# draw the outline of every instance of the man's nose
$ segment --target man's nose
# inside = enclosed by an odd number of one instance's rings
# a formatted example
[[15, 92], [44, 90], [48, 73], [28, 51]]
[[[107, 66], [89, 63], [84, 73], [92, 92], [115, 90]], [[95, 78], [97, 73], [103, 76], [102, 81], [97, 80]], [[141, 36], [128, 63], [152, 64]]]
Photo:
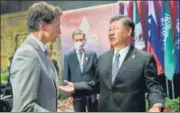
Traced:
[[59, 27], [59, 34], [62, 34], [61, 29], [61, 27]]
[[114, 34], [114, 32], [112, 31], [109, 32], [109, 37], [113, 36]]

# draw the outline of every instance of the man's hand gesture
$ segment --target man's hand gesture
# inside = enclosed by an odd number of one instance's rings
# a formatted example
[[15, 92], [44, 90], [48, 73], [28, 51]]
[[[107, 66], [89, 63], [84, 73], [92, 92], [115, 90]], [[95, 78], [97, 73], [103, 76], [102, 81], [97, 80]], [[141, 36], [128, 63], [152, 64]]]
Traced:
[[73, 83], [66, 80], [64, 80], [64, 83], [68, 85], [63, 86], [59, 86], [59, 89], [66, 93], [73, 93], [75, 91], [74, 86], [74, 84]]

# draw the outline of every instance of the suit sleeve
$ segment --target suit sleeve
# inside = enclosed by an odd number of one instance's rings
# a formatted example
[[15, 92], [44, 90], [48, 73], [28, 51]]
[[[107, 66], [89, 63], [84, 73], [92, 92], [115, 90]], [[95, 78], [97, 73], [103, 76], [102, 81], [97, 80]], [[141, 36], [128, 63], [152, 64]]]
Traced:
[[[69, 64], [68, 60], [68, 56], [66, 55], [64, 56], [64, 60], [63, 73], [63, 79], [61, 80], [66, 80], [71, 81], [71, 76]], [[62, 83], [64, 83], [63, 81]]]
[[[41, 76], [41, 66], [39, 62], [37, 57], [32, 58], [32, 56], [27, 58], [26, 58], [22, 56], [18, 56], [18, 57], [14, 63], [14, 67], [12, 68], [17, 68], [17, 71], [13, 71], [12, 76], [13, 76], [12, 81], [13, 92], [14, 103], [13, 107], [13, 111], [18, 112], [46, 112], [49, 111], [45, 109], [36, 103], [37, 99], [39, 95], [38, 94], [39, 87]], [[17, 61], [19, 62], [16, 62]]]
[[151, 55], [149, 59], [146, 64], [145, 71], [145, 81], [148, 94], [148, 98], [149, 108], [151, 108], [153, 104], [157, 103], [161, 103], [164, 107], [165, 101], [165, 95], [163, 87], [158, 78], [157, 71], [156, 63], [152, 55]]
[[99, 93], [99, 88], [100, 90], [99, 86], [99, 82], [98, 67], [98, 61], [96, 53], [94, 53], [93, 56], [93, 63], [94, 67], [93, 65], [94, 74], [92, 78], [93, 78], [91, 81], [87, 82], [80, 82], [74, 83], [75, 91], [75, 93], [78, 93], [80, 95], [87, 95], [95, 93]]

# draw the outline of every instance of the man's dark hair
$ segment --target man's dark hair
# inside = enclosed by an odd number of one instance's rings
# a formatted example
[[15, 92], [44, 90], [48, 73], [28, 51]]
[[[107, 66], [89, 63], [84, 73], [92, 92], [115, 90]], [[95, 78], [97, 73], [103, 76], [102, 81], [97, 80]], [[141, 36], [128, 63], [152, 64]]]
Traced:
[[131, 35], [133, 38], [134, 34], [135, 25], [132, 19], [126, 16], [122, 15], [117, 15], [119, 16], [115, 16], [110, 19], [110, 24], [115, 21], [123, 20], [122, 21], [125, 27], [129, 27], [133, 30], [132, 31]]
[[61, 9], [45, 2], [40, 2], [36, 3], [31, 6], [30, 7], [28, 10], [27, 20], [27, 24], [29, 31], [30, 32], [34, 32], [38, 31], [38, 26], [40, 22], [44, 22], [49, 24], [50, 23], [54, 20], [54, 18], [61, 15], [62, 13]]
[[85, 33], [80, 29], [76, 29], [78, 30], [74, 30], [72, 33], [72, 38], [75, 39], [73, 38], [77, 35], [83, 35], [85, 39]]

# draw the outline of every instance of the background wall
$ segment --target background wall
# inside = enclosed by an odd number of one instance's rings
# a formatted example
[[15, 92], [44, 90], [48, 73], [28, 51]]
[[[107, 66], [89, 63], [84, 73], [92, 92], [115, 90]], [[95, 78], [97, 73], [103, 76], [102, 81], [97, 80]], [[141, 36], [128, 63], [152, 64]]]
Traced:
[[[0, 66], [1, 64], [0, 70], [2, 71], [6, 71], [8, 66], [8, 61], [9, 57], [13, 55], [15, 51], [20, 45], [24, 40], [28, 34], [26, 23], [27, 9], [28, 11], [29, 6], [38, 1], [24, 1], [20, 0], [6, 1], [2, 0], [4, 1], [0, 1], [1, 7], [1, 35], [0, 37], [1, 41], [1, 45], [0, 50], [1, 48], [0, 61]], [[114, 3], [118, 0], [104, 1], [48, 1], [46, 0], [46, 2], [56, 5], [60, 6], [63, 11], [75, 9], [83, 8], [92, 6], [101, 5], [112, 3]], [[62, 69], [61, 66], [62, 62], [61, 55], [61, 40], [59, 39], [57, 39], [56, 43], [52, 44], [49, 44], [48, 47], [49, 50], [52, 54], [52, 58], [56, 60], [57, 60], [59, 68], [60, 76], [59, 78], [61, 78], [61, 73]]]
[[[60, 6], [63, 11], [65, 10], [69, 10], [74, 9], [87, 7], [91, 6], [100, 5], [111, 3], [113, 3], [117, 1], [118, 1], [118, 0], [100, 1], [79, 1], [69, 0], [67, 1], [63, 0], [57, 1], [43, 0], [45, 1], [52, 4]], [[26, 11], [27, 10], [29, 6], [38, 1], [42, 1], [41, 0], [31, 1], [24, 1], [20, 0], [6, 1], [2, 0], [0, 3], [1, 3], [1, 14], [10, 13], [18, 12], [22, 11]]]

